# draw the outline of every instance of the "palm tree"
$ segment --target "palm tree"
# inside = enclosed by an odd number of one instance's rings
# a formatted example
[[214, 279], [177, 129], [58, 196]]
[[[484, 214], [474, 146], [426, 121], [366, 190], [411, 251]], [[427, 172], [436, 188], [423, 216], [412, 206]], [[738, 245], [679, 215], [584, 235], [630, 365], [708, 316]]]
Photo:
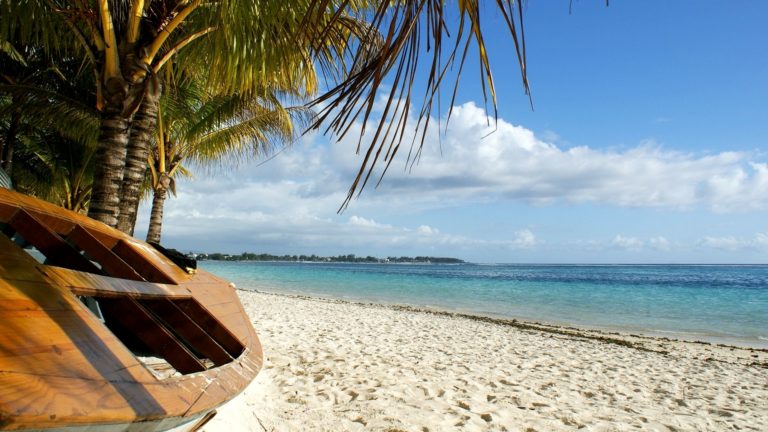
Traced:
[[191, 176], [183, 164], [189, 162], [198, 165], [209, 166], [213, 163], [224, 160], [231, 163], [235, 159], [263, 156], [271, 152], [275, 146], [289, 144], [295, 137], [296, 128], [294, 124], [307, 125], [311, 117], [311, 112], [303, 107], [285, 108], [280, 100], [295, 98], [290, 89], [258, 92], [264, 96], [248, 96], [240, 94], [211, 95], [194, 88], [197, 83], [190, 82], [167, 93], [159, 116], [156, 143], [149, 160], [153, 198], [147, 238], [148, 242], [159, 243], [161, 238], [163, 208], [169, 192], [176, 194], [175, 179], [177, 175]]
[[[210, 86], [246, 92], [254, 91], [254, 85], [278, 83], [312, 91], [316, 86], [314, 71], [309, 62], [309, 50], [292, 38], [300, 23], [295, 16], [298, 6], [284, 7], [282, 3], [245, 0], [217, 1], [203, 4], [201, 0], [109, 1], [28, 0], [24, 2], [1, 0], [0, 7], [0, 41], [15, 37], [38, 41], [46, 48], [81, 57], [88, 61], [96, 78], [97, 105], [101, 112], [94, 187], [89, 215], [112, 226], [116, 225], [129, 136], [134, 132], [136, 146], [145, 148], [153, 131], [160, 88], [154, 78], [166, 64], [189, 46], [203, 44], [194, 54], [178, 60], [181, 68], [203, 62], [227, 74], [211, 74]], [[128, 167], [142, 173], [142, 163]], [[70, 39], [76, 41], [76, 46], [65, 42]], [[61, 38], [67, 32], [75, 37]], [[264, 48], [266, 38], [271, 46]], [[139, 155], [131, 160], [144, 160]], [[133, 116], [141, 109], [138, 118]]]
[[18, 148], [14, 172], [15, 186], [21, 192], [39, 197], [69, 210], [86, 213], [90, 197], [95, 146], [90, 146], [65, 138], [49, 128], [47, 129], [36, 129], [33, 134], [26, 134], [21, 140], [22, 145]]
[[0, 79], [0, 147], [4, 148], [4, 168], [13, 168], [12, 173], [17, 189], [50, 201], [69, 209], [83, 212], [87, 207], [91, 186], [98, 114], [93, 107], [94, 94], [90, 90], [94, 89], [90, 75], [79, 73], [80, 64], [71, 60], [56, 60], [35, 46], [7, 43], [0, 54], [0, 58], [6, 66]]
[[[90, 215], [109, 224], [116, 223], [132, 115], [146, 102], [146, 125], [136, 125], [143, 138], [151, 136], [154, 98], [145, 98], [149, 90], [158, 89], [151, 79], [172, 59], [183, 69], [202, 62], [209, 67], [208, 86], [216, 91], [252, 93], [271, 84], [290, 85], [309, 95], [316, 94], [318, 70], [330, 85], [314, 102], [321, 110], [313, 128], [322, 128], [342, 138], [356, 120], [367, 123], [380, 90], [389, 87], [386, 106], [344, 204], [366, 185], [379, 159], [386, 163], [384, 173], [402, 145], [416, 86], [425, 88], [417, 113], [417, 137], [410, 146], [418, 155], [439, 93], [451, 68], [456, 67], [453, 96], [467, 56], [474, 41], [479, 61], [484, 95], [496, 109], [496, 97], [482, 25], [485, 14], [498, 14], [506, 24], [522, 71], [524, 88], [528, 88], [525, 72], [525, 47], [522, 29], [523, 8], [519, 0], [496, 0], [491, 11], [486, 12], [476, 0], [456, 1], [457, 22], [448, 22], [449, 8], [442, 0], [367, 1], [363, 0], [238, 0], [202, 2], [198, 0], [26, 0], [0, 0], [0, 42], [14, 36], [38, 41], [48, 49], [64, 51], [88, 60], [95, 74], [101, 117], [94, 190]], [[419, 74], [419, 66], [427, 61], [429, 73]], [[77, 48], [66, 44], [70, 39], [78, 42]], [[67, 31], [73, 38], [60, 37]]]

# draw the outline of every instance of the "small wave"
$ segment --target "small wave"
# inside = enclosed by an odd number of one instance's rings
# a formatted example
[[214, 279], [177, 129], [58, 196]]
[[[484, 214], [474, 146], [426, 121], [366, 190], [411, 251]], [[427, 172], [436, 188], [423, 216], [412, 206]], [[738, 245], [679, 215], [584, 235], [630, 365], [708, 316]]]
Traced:
[[768, 337], [758, 336], [757, 335], [757, 339], [761, 340], [768, 341]]
[[648, 331], [665, 334], [681, 335], [682, 336], [686, 335], [695, 336], [714, 336], [713, 334], [702, 332], [687, 331], [679, 330], [666, 330], [652, 329], [648, 329]]

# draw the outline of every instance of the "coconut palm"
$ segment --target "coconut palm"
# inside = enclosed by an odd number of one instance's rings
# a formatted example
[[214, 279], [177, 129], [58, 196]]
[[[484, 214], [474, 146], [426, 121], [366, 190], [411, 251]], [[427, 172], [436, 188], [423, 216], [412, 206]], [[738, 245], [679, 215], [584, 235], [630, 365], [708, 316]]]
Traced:
[[[456, 21], [448, 21], [450, 5], [440, 0], [367, 1], [363, 0], [238, 0], [202, 2], [198, 0], [0, 0], [0, 42], [12, 35], [41, 42], [45, 47], [74, 53], [88, 60], [95, 73], [101, 111], [100, 133], [91, 216], [112, 225], [116, 223], [126, 150], [133, 113], [140, 109], [148, 91], [158, 88], [151, 79], [172, 59], [183, 68], [201, 61], [209, 67], [208, 85], [217, 91], [251, 93], [270, 84], [289, 84], [311, 96], [318, 89], [316, 68], [329, 85], [314, 102], [322, 109], [313, 127], [328, 130], [341, 139], [355, 121], [368, 122], [379, 90], [389, 87], [386, 106], [365, 151], [365, 156], [345, 202], [366, 185], [379, 159], [386, 163], [384, 173], [402, 145], [412, 103], [420, 99], [413, 91], [422, 87], [421, 105], [414, 110], [417, 118], [416, 154], [423, 141], [438, 94], [452, 67], [456, 67], [453, 96], [467, 56], [474, 42], [480, 65], [483, 93], [495, 109], [496, 99], [489, 58], [484, 41], [482, 16], [498, 14], [507, 26], [527, 90], [521, 2], [510, 0], [496, 0], [488, 12], [475, 0], [456, 1]], [[146, 108], [147, 125], [136, 127], [150, 130], [154, 120], [152, 102]], [[418, 73], [425, 60], [429, 66], [426, 74]], [[71, 39], [80, 44], [76, 47], [66, 45]], [[60, 37], [67, 32], [75, 37]]]
[[[297, 3], [287, 7], [280, 2], [263, 2], [247, 0], [216, 1], [203, 4], [201, 0], [109, 1], [30, 0], [22, 2], [2, 0], [0, 7], [0, 40], [8, 40], [10, 36], [38, 41], [49, 50], [60, 50], [68, 55], [78, 55], [89, 62], [96, 78], [97, 105], [101, 111], [94, 189], [89, 215], [112, 226], [116, 224], [130, 131], [134, 132], [137, 142], [152, 135], [156, 116], [156, 103], [160, 90], [155, 77], [166, 64], [189, 46], [204, 44], [192, 55], [178, 60], [181, 67], [203, 62], [221, 73], [210, 73], [209, 85], [247, 93], [261, 85], [276, 83], [314, 92], [316, 82], [309, 47], [293, 38], [301, 24], [295, 15], [307, 4]], [[62, 38], [61, 34], [71, 34], [71, 38]], [[133, 117], [140, 108], [140, 116]]]
[[70, 60], [57, 61], [38, 47], [8, 43], [5, 50], [0, 50], [0, 58], [6, 66], [0, 79], [0, 147], [4, 156], [4, 167], [11, 171], [18, 189], [76, 211], [84, 211], [89, 200], [91, 183], [92, 163], [97, 136], [98, 114], [93, 106], [94, 94], [90, 91], [94, 88], [90, 75], [79, 73], [80, 63]]
[[[279, 33], [272, 29], [263, 30], [259, 36], [262, 44], [258, 47], [248, 46], [246, 50], [257, 52], [255, 59], [261, 58], [261, 69], [251, 69], [253, 65], [234, 54], [236, 65], [234, 73], [238, 78], [233, 80], [231, 72], [217, 75], [217, 71], [226, 70], [226, 63], [221, 63], [223, 69], [210, 65], [217, 58], [210, 55], [211, 45], [199, 42], [189, 47], [186, 55], [175, 64], [174, 69], [163, 67], [165, 72], [163, 81], [171, 85], [178, 73], [197, 74], [210, 77], [206, 83], [212, 91], [235, 93], [243, 95], [258, 94], [265, 88], [273, 86], [289, 88], [294, 95], [304, 98], [315, 94], [317, 83], [315, 63], [330, 76], [345, 76], [344, 62], [334, 62], [343, 58], [343, 53], [353, 41], [366, 47], [366, 53], [379, 44], [378, 34], [372, 31], [366, 22], [330, 9], [326, 12], [328, 17], [315, 20], [315, 24], [298, 26], [294, 18], [292, 27], [284, 22], [286, 12], [292, 15], [291, 8], [298, 6], [262, 2], [258, 6], [256, 14], [269, 13], [269, 19], [277, 19], [275, 24], [283, 33]], [[117, 228], [125, 232], [132, 233], [138, 208], [140, 184], [146, 166], [144, 162], [156, 121], [156, 107], [162, 86], [155, 73], [148, 78], [144, 99], [134, 117], [128, 144], [125, 174], [122, 183]], [[326, 34], [322, 43], [302, 44], [303, 38], [295, 39], [288, 37], [289, 33], [301, 36], [306, 32], [313, 32], [313, 26], [322, 26]], [[267, 28], [260, 18], [247, 23], [242, 30], [248, 37], [254, 37], [251, 27]], [[265, 71], [264, 62], [277, 62], [277, 67]], [[211, 29], [211, 38], [224, 35]], [[233, 22], [227, 21], [225, 27], [232, 32]], [[269, 45], [264, 44], [265, 33], [270, 36]], [[333, 24], [328, 26], [324, 24], [332, 16]], [[241, 33], [233, 32], [235, 38], [241, 37]], [[178, 49], [168, 53], [176, 55]], [[245, 83], [237, 86], [237, 80]], [[255, 3], [247, 3], [252, 8]], [[182, 61], [190, 58], [194, 61]]]
[[163, 98], [164, 103], [158, 121], [156, 144], [150, 155], [149, 162], [153, 198], [147, 238], [148, 242], [160, 243], [164, 203], [169, 193], [176, 194], [176, 177], [192, 175], [183, 165], [190, 162], [196, 165], [210, 167], [213, 163], [225, 161], [230, 165], [236, 160], [267, 155], [277, 146], [289, 144], [295, 137], [297, 126], [306, 125], [311, 118], [311, 112], [303, 107], [284, 108], [281, 101], [295, 97], [289, 93], [291, 89], [260, 92], [261, 96], [248, 96], [241, 94], [209, 95], [195, 88], [195, 82], [187, 84], [168, 93]]
[[63, 137], [50, 129], [36, 129], [34, 134], [26, 134], [21, 139], [22, 145], [18, 148], [14, 172], [15, 187], [21, 192], [39, 197], [69, 210], [86, 213], [90, 197], [95, 146], [88, 146]]

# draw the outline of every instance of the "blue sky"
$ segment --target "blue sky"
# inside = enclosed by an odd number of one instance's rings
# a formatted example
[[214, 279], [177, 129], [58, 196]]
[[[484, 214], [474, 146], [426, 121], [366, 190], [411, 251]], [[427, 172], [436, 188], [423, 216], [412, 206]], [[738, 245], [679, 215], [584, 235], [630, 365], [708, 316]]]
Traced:
[[[768, 35], [763, 20], [768, 14], [768, 3], [760, 1], [612, 1], [608, 8], [600, 1], [575, 1], [570, 16], [567, 1], [528, 1], [525, 24], [534, 111], [523, 93], [517, 67], [499, 17], [487, 16], [489, 43], [499, 98], [499, 125], [489, 137], [477, 76], [465, 74], [452, 121], [443, 137], [429, 134], [421, 162], [410, 174], [403, 171], [405, 160], [397, 161], [379, 189], [368, 188], [343, 214], [336, 214], [359, 163], [352, 138], [333, 144], [328, 137], [310, 134], [263, 166], [257, 161], [226, 172], [198, 173], [196, 180], [179, 184], [179, 196], [167, 201], [163, 243], [183, 250], [304, 254], [413, 255], [453, 256], [476, 262], [659, 263], [768, 263], [768, 55]], [[138, 236], [144, 235], [147, 218], [146, 210], [138, 222]]]

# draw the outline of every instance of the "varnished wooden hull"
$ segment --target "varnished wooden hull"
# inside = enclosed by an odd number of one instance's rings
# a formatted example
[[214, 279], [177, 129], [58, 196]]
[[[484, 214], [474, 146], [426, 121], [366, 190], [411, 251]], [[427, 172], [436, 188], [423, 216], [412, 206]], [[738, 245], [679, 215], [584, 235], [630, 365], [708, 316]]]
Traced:
[[[75, 431], [158, 431], [180, 427], [189, 429], [222, 404], [241, 392], [254, 378], [262, 366], [261, 344], [236, 294], [226, 282], [202, 270], [191, 276], [146, 244], [82, 216], [8, 190], [0, 189], [0, 226], [6, 234], [0, 236], [0, 430], [28, 430], [58, 428]], [[168, 361], [181, 375], [161, 380], [127, 346], [126, 338], [115, 335], [116, 327]], [[48, 258], [45, 264], [38, 262], [8, 237], [30, 239]], [[94, 299], [107, 314], [103, 322], [85, 303], [88, 298]], [[71, 252], [98, 263], [95, 270]]]

